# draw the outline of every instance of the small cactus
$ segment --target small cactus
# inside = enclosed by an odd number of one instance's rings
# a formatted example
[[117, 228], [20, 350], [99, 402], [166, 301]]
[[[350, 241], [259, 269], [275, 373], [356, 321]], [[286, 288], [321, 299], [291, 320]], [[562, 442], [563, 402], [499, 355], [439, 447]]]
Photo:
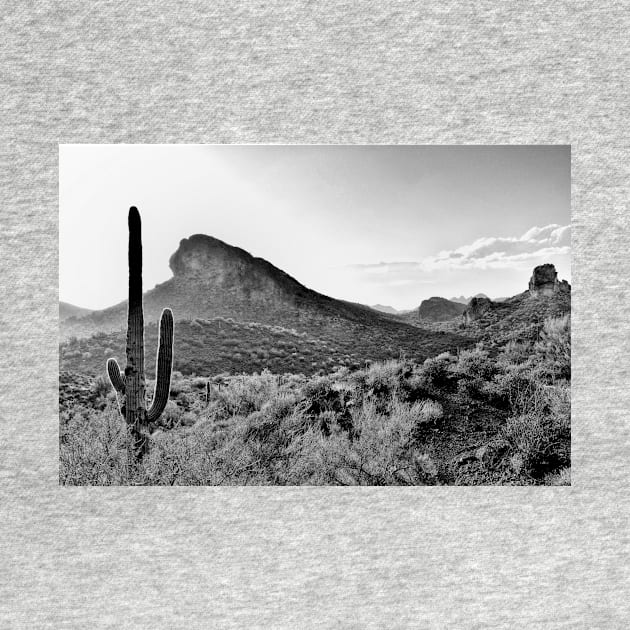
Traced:
[[144, 332], [142, 294], [142, 251], [140, 215], [136, 207], [131, 207], [129, 213], [129, 289], [127, 343], [126, 352], [127, 364], [123, 375], [116, 360], [111, 357], [107, 362], [107, 369], [110, 380], [119, 397], [121, 414], [130, 428], [135, 445], [135, 453], [138, 458], [142, 458], [149, 448], [150, 425], [156, 421], [165, 409], [169, 397], [172, 365], [173, 333], [173, 315], [171, 310], [167, 308], [163, 310], [160, 321], [155, 392], [151, 406], [147, 411], [145, 396], [144, 351]]

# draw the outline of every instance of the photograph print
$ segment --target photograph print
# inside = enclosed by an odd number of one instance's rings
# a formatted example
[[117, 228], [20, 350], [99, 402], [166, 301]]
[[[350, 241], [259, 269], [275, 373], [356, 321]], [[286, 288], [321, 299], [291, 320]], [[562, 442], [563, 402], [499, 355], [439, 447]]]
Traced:
[[62, 485], [266, 485], [299, 486], [571, 485], [571, 351], [570, 146], [202, 145], [60, 145], [59, 167], [59, 476]]

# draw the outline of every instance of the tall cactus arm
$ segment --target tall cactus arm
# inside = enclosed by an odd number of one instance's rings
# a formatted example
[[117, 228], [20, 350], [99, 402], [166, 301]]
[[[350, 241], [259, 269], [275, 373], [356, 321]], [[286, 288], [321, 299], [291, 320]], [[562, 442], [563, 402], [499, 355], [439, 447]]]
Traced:
[[124, 395], [125, 391], [125, 386], [124, 379], [116, 359], [110, 358], [107, 362], [107, 370], [109, 378], [114, 388], [120, 395]]
[[173, 348], [173, 315], [171, 309], [164, 309], [161, 316], [159, 338], [155, 392], [151, 406], [147, 413], [147, 418], [148, 422], [153, 422], [157, 420], [164, 410], [168, 401], [169, 396], [172, 366]]

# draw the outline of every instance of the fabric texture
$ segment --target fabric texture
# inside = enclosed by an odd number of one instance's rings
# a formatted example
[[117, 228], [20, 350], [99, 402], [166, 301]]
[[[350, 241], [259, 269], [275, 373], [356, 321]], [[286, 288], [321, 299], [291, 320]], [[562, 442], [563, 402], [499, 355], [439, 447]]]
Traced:
[[[630, 447], [628, 306], [629, 56], [630, 5], [626, 2], [445, 3], [441, 2], [166, 2], [5, 2], [0, 41], [2, 96], [1, 188], [3, 290], [0, 414], [0, 628], [625, 628], [629, 625], [628, 451]], [[58, 486], [58, 143], [247, 143], [572, 144], [573, 306], [573, 486], [561, 488], [71, 488]]]

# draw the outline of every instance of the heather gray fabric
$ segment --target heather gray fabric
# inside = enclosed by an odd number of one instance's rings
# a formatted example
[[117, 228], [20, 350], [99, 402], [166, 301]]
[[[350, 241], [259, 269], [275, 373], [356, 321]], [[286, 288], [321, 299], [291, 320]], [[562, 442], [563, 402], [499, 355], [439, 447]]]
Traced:
[[[628, 453], [629, 447], [628, 234], [629, 4], [625, 2], [444, 3], [430, 2], [211, 3], [71, 2], [5, 3], [2, 26], [2, 146], [1, 192], [3, 276], [1, 404], [0, 628], [398, 628], [627, 628], [629, 623]], [[573, 488], [264, 489], [244, 488], [67, 488], [57, 486], [57, 361], [57, 144], [73, 142], [106, 143], [571, 143], [573, 173]]]

